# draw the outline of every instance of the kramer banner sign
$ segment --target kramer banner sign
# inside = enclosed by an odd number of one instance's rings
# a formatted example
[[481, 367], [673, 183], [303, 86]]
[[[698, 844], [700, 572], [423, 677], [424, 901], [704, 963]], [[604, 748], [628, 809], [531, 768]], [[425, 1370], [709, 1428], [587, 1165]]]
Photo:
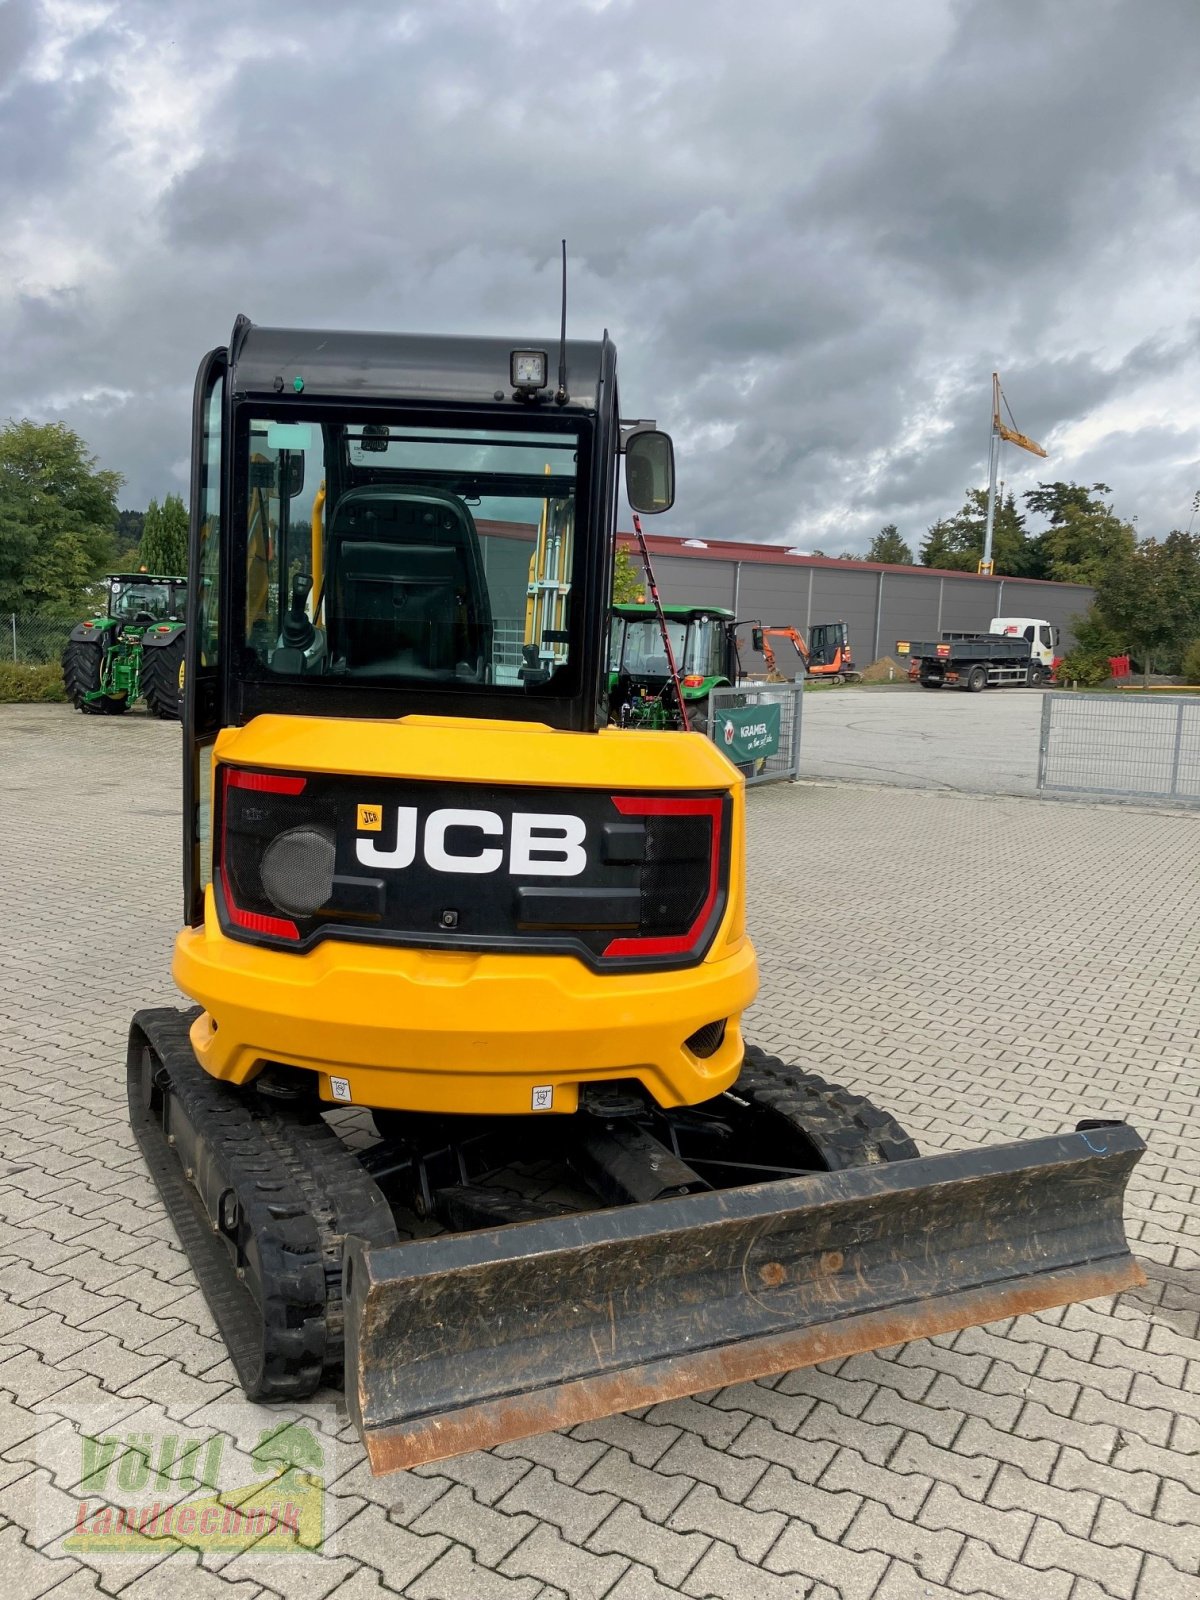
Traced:
[[720, 745], [732, 761], [739, 763], [762, 759], [778, 753], [780, 733], [780, 705], [774, 701], [751, 706], [728, 708], [721, 713]]

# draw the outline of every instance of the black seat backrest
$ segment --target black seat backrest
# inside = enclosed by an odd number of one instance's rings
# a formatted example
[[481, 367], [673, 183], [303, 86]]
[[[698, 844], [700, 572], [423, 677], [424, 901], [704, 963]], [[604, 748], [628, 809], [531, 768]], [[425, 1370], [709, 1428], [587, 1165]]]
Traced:
[[453, 669], [459, 593], [461, 586], [461, 564], [453, 547], [411, 545], [346, 539], [341, 543], [339, 554], [341, 615], [345, 625], [347, 667], [352, 668], [375, 664], [404, 652], [412, 652], [413, 664], [438, 672]]
[[331, 656], [345, 660], [347, 671], [376, 675], [452, 675], [463, 661], [482, 672], [490, 665], [491, 643], [490, 605], [480, 557], [478, 535], [468, 508], [459, 498], [442, 491], [371, 485], [350, 490], [339, 498], [329, 528], [329, 599], [326, 608]]

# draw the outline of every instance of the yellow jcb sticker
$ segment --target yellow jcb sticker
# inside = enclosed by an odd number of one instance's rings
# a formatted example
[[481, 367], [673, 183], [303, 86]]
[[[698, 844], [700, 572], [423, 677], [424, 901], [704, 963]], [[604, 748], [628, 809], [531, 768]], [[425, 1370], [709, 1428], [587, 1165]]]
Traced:
[[359, 804], [357, 808], [357, 832], [380, 832], [382, 825], [382, 811], [380, 806]]

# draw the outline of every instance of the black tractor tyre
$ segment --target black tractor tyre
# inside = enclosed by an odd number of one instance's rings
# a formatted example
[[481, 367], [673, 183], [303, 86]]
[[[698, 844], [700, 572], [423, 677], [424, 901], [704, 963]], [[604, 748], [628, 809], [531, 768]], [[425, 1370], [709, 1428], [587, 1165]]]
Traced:
[[755, 1046], [747, 1044], [742, 1072], [730, 1093], [749, 1100], [754, 1106], [773, 1109], [799, 1130], [814, 1147], [827, 1171], [919, 1158], [918, 1147], [895, 1118], [872, 1101], [786, 1063]]
[[72, 640], [67, 644], [62, 657], [63, 678], [68, 700], [82, 713], [92, 715], [120, 715], [128, 708], [125, 699], [109, 698], [88, 701], [85, 696], [98, 690], [101, 682], [102, 653], [100, 645], [83, 640]]
[[164, 645], [143, 649], [140, 689], [147, 705], [155, 717], [164, 720], [182, 720], [182, 703], [181, 672], [184, 662], [185, 639], [182, 631], [177, 633]]
[[969, 693], [978, 693], [985, 689], [987, 685], [988, 675], [987, 668], [982, 665], [976, 665], [971, 668], [967, 678], [966, 686]]

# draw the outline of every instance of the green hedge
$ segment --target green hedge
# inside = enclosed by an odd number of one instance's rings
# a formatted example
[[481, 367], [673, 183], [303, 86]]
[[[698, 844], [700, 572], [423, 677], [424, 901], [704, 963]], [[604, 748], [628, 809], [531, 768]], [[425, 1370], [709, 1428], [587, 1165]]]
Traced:
[[37, 665], [0, 661], [0, 703], [64, 702], [67, 698], [63, 681], [62, 669], [57, 663]]

